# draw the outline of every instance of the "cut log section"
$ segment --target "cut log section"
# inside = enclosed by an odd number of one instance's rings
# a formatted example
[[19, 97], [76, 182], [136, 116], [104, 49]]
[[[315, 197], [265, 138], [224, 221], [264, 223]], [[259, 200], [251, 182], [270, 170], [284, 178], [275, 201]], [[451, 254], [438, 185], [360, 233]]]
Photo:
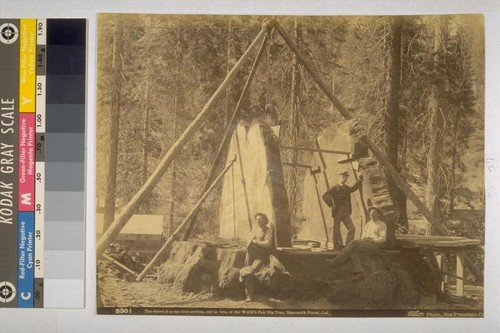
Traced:
[[[229, 173], [225, 175], [221, 200], [220, 226], [219, 231], [219, 236], [226, 239], [237, 238], [246, 240], [250, 233], [249, 220], [258, 212], [262, 212], [266, 214], [274, 226], [277, 246], [291, 246], [292, 239], [289, 210], [283, 174], [278, 140], [271, 128], [255, 119], [251, 124], [240, 122], [231, 140], [228, 151], [228, 159], [232, 159], [236, 155], [239, 160], [234, 167], [234, 173]], [[250, 213], [247, 212], [247, 202]]]

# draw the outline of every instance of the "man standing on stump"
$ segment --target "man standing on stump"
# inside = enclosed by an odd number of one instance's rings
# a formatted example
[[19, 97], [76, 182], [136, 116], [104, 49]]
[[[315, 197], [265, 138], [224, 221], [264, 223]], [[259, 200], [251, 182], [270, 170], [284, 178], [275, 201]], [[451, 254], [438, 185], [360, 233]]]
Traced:
[[332, 187], [323, 194], [323, 199], [328, 206], [332, 208], [332, 215], [334, 223], [333, 228], [333, 241], [334, 251], [341, 251], [344, 247], [341, 233], [340, 232], [340, 223], [343, 222], [348, 231], [346, 242], [346, 246], [354, 239], [355, 231], [355, 227], [350, 216], [352, 212], [351, 201], [351, 194], [360, 188], [363, 180], [363, 175], [359, 175], [359, 179], [352, 187], [346, 184], [349, 176], [348, 171], [343, 171], [345, 172], [339, 173], [340, 179], [338, 184]]

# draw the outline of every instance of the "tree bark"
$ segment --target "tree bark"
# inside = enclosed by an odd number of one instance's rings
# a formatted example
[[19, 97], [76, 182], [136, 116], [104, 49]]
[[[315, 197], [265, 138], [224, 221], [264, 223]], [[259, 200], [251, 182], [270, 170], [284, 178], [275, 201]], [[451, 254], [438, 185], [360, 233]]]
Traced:
[[[296, 147], [297, 145], [299, 134], [299, 129], [300, 87], [301, 83], [300, 70], [300, 65], [298, 61], [297, 56], [293, 53], [292, 68], [291, 93], [290, 98], [291, 113], [290, 132], [290, 140], [292, 147]], [[288, 194], [290, 205], [291, 220], [296, 222], [297, 218], [297, 173], [296, 168], [290, 168], [288, 175], [289, 177], [288, 187], [289, 194]], [[294, 37], [297, 45], [300, 49], [301, 39], [301, 33], [297, 18], [295, 18], [294, 27]], [[298, 164], [298, 150], [292, 150], [291, 160], [293, 164]]]
[[[232, 42], [233, 44], [232, 37], [232, 33], [233, 29], [231, 20], [229, 18], [228, 23], [228, 27], [227, 50], [227, 56], [226, 71], [226, 75], [228, 74], [231, 68], [232, 62]], [[228, 88], [226, 89], [225, 104], [225, 127], [227, 127], [231, 118], [230, 100], [231, 94], [231, 85], [228, 85]]]
[[[396, 16], [391, 18], [390, 29], [388, 44], [387, 81], [389, 86], [385, 111], [385, 124], [384, 128], [385, 132], [385, 152], [389, 161], [396, 170], [401, 174], [401, 167], [399, 163], [399, 150], [401, 135], [400, 130], [400, 111], [399, 107], [400, 101], [401, 73], [401, 45], [403, 18]], [[404, 227], [408, 227], [406, 196], [404, 192], [399, 188], [386, 169], [385, 177], [389, 194], [397, 209], [399, 214], [397, 223]]]
[[[436, 81], [432, 87], [431, 93], [429, 97], [429, 110], [430, 114], [429, 127], [429, 150], [426, 163], [427, 175], [426, 198], [427, 205], [432, 215], [436, 217], [439, 222], [442, 216], [442, 206], [440, 201], [442, 194], [442, 177], [439, 170], [441, 158], [441, 154], [443, 150], [444, 124], [444, 117], [438, 101], [439, 87]], [[439, 19], [435, 22], [434, 41], [434, 52], [438, 53], [442, 46], [442, 27], [441, 20]], [[436, 71], [438, 67], [438, 58], [436, 54], [434, 57], [434, 70]], [[433, 225], [431, 225], [430, 234], [438, 234]]]

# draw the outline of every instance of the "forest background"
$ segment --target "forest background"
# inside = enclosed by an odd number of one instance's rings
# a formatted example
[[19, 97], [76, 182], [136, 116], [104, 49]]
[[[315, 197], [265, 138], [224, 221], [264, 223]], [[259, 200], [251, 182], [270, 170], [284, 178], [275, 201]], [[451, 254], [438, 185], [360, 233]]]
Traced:
[[[383, 150], [389, 159], [450, 234], [484, 239], [484, 42], [482, 16], [409, 16], [405, 17], [278, 17], [279, 22], [291, 34], [325, 81], [329, 82], [334, 93], [365, 128], [369, 137]], [[98, 48], [97, 147], [96, 184], [98, 210], [104, 213], [105, 226], [112, 222], [115, 215], [141, 187], [164, 154], [189, 125], [260, 30], [265, 17], [249, 16], [211, 16], [107, 15], [98, 22], [98, 44], [109, 46]], [[242, 107], [244, 118], [265, 117], [270, 125], [281, 125], [280, 140], [283, 145], [312, 147], [319, 132], [334, 122], [343, 120], [278, 35], [274, 33]], [[248, 61], [202, 127], [184, 148], [137, 213], [163, 215], [171, 231], [183, 220], [198, 199], [199, 194], [251, 66]], [[286, 168], [285, 175], [294, 227], [298, 230], [304, 218], [301, 209], [304, 171]], [[203, 206], [196, 232], [217, 235], [218, 193], [214, 193]], [[421, 219], [414, 207], [406, 202], [406, 197], [387, 176], [389, 191], [400, 211], [400, 233], [409, 231], [408, 219]], [[309, 152], [282, 151], [283, 160], [301, 164], [310, 158]]]

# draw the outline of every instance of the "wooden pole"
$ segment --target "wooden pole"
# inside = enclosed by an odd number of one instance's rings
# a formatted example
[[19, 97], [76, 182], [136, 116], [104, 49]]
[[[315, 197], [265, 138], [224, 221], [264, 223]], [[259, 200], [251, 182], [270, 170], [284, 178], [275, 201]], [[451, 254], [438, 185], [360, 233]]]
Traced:
[[300, 164], [296, 163], [290, 163], [282, 162], [283, 166], [287, 166], [304, 168], [309, 169], [310, 173], [310, 174], [313, 178], [315, 183], [315, 189], [319, 206], [320, 211], [324, 228], [325, 232], [326, 240], [325, 247], [328, 248], [329, 237], [328, 234], [328, 230], [321, 202], [322, 202], [318, 187], [318, 182], [317, 180], [316, 175], [313, 170], [311, 165]]
[[105, 254], [104, 254], [101, 256], [114, 264], [120, 268], [131, 274], [136, 277], [138, 274], [118, 261], [111, 257]]
[[[365, 134], [362, 138], [370, 150], [393, 179], [398, 186], [408, 197], [440, 235], [446, 235], [447, 233], [445, 229], [441, 227], [439, 222], [431, 213], [424, 204], [411, 189], [406, 182], [388, 160], [387, 158]], [[330, 89], [315, 70], [312, 64], [305, 58], [286, 31], [283, 29], [279, 23], [275, 22], [274, 27], [282, 37], [286, 43], [296, 55], [311, 76], [335, 107], [342, 115], [345, 119], [349, 120], [354, 119], [352, 115], [333, 94]], [[465, 255], [463, 255], [464, 262], [471, 270], [476, 277], [482, 281], [484, 279], [483, 274], [473, 263], [470, 258]]]
[[337, 154], [344, 155], [349, 154], [352, 152], [346, 151], [330, 150], [317, 148], [299, 147], [290, 146], [284, 145], [280, 145], [280, 148], [283, 149], [287, 149], [298, 150], [314, 152], [323, 153]]
[[178, 139], [167, 152], [156, 168], [150, 176], [148, 180], [132, 198], [109, 227], [103, 234], [97, 242], [96, 247], [96, 256], [100, 257], [111, 242], [118, 234], [131, 217], [146, 195], [147, 196], [158, 183], [178, 153], [191, 138], [193, 133], [200, 128], [203, 122], [219, 98], [224, 94], [225, 90], [233, 79], [245, 60], [247, 60], [260, 39], [266, 34], [267, 26], [264, 26], [245, 52], [231, 70], [216, 91], [202, 109], [198, 115], [188, 127], [184, 131]]
[[330, 184], [328, 179], [327, 170], [327, 166], [325, 160], [324, 161], [323, 150], [320, 146], [318, 140], [315, 141], [315, 142], [317, 149], [318, 155], [319, 155], [322, 166], [322, 171], [325, 183], [326, 190], [328, 191], [330, 188]]
[[[363, 186], [361, 185], [358, 190], [359, 190], [359, 195], [364, 214], [365, 218], [365, 221], [361, 223], [361, 233], [362, 231], [364, 226], [364, 222], [369, 221], [370, 218], [368, 213], [368, 209], [367, 209], [363, 194]], [[347, 154], [347, 159], [350, 160], [350, 165], [356, 182], [359, 180], [356, 169], [354, 167], [353, 161], [351, 158], [350, 154]]]
[[[266, 34], [262, 42], [247, 79], [231, 118], [228, 125], [223, 138], [216, 154], [214, 161], [204, 184], [201, 190], [200, 197], [207, 190], [211, 183], [219, 161], [221, 158], [225, 148], [228, 144], [236, 126], [236, 121], [239, 117], [241, 105], [243, 100], [246, 96], [250, 85], [256, 72], [257, 66], [259, 64], [262, 57], [269, 38], [268, 34]], [[186, 230], [183, 240], [186, 241], [190, 237], [197, 213], [191, 219], [191, 221]]]
[[174, 241], [179, 239], [179, 235], [184, 227], [188, 224], [193, 214], [195, 214], [198, 210], [209, 194], [214, 190], [216, 186], [229, 169], [232, 167], [235, 160], [233, 159], [223, 170], [218, 176], [208, 189], [199, 200], [188, 215], [160, 249], [144, 269], [137, 277], [136, 281], [141, 281], [146, 275], [164, 252], [169, 248]]
[[313, 167], [310, 165], [296, 163], [293, 163], [283, 162], [283, 166], [299, 167], [302, 168], [310, 169]]
[[313, 178], [315, 183], [315, 190], [318, 202], [319, 207], [318, 207], [320, 211], [326, 239], [325, 245], [325, 249], [328, 249], [328, 244], [329, 240], [328, 229], [326, 219], [323, 211], [321, 195], [320, 195], [318, 187], [318, 182], [316, 176], [311, 166], [310, 168], [310, 174]]
[[239, 164], [240, 168], [241, 182], [243, 187], [245, 203], [247, 213], [247, 217], [249, 228], [250, 232], [251, 231], [253, 226], [252, 223], [252, 215], [251, 215], [249, 202], [244, 171], [242, 157], [239, 139], [237, 131], [236, 130], [235, 134], [237, 150]]

